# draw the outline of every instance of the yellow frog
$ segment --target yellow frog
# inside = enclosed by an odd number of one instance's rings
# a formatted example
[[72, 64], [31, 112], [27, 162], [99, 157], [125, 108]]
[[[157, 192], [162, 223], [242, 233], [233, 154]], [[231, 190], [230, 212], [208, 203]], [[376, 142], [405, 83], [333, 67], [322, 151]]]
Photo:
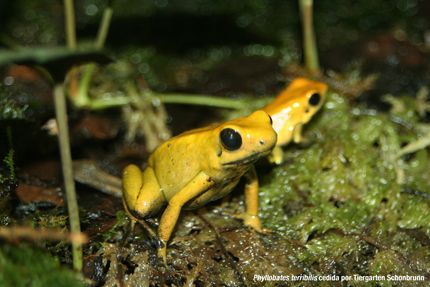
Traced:
[[273, 121], [273, 127], [278, 136], [276, 146], [269, 157], [269, 161], [273, 162], [277, 164], [281, 164], [283, 160], [282, 146], [287, 145], [292, 140], [296, 143], [302, 142], [302, 131], [303, 125], [310, 121], [312, 117], [321, 107], [325, 99], [325, 95], [328, 88], [326, 84], [314, 81], [304, 78], [297, 78], [270, 103], [262, 109], [270, 115]]
[[179, 216], [181, 209], [191, 209], [199, 207], [210, 201], [218, 199], [228, 194], [237, 184], [243, 175], [248, 180], [245, 189], [245, 213], [239, 216], [249, 226], [258, 231], [263, 230], [258, 216], [258, 181], [253, 164], [260, 158], [268, 155], [276, 143], [277, 136], [271, 125], [272, 121], [269, 115], [263, 111], [257, 111], [249, 116], [232, 120], [218, 125], [214, 125], [189, 131], [172, 138], [161, 145], [152, 153], [148, 161], [148, 165], [143, 172], [135, 165], [128, 165], [123, 172], [123, 202], [133, 224], [140, 219], [151, 216], [164, 209], [158, 228], [158, 236], [162, 244], [157, 254], [166, 260], [166, 246]]

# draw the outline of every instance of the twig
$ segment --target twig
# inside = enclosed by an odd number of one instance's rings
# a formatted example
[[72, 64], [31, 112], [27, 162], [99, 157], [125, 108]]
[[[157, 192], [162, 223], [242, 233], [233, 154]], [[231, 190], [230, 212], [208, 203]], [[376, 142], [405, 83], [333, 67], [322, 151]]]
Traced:
[[74, 178], [77, 182], [88, 185], [105, 193], [113, 196], [118, 198], [122, 198], [122, 194], [121, 179], [108, 173], [103, 170], [94, 162], [90, 160], [76, 160], [73, 162]]
[[57, 241], [67, 241], [71, 242], [75, 244], [83, 244], [88, 242], [88, 238], [85, 233], [66, 232], [59, 230], [49, 229], [43, 228], [19, 227], [0, 227], [0, 237], [5, 239], [9, 241], [14, 241], [22, 239], [28, 239], [34, 241], [48, 240]]
[[[80, 233], [79, 211], [76, 196], [75, 186], [73, 178], [73, 172], [69, 136], [69, 132], [67, 122], [67, 114], [66, 103], [63, 86], [62, 84], [57, 84], [54, 89], [55, 110], [59, 132], [59, 141], [61, 157], [63, 175], [65, 187], [67, 202], [70, 224], [71, 233]], [[78, 271], [82, 271], [82, 246], [73, 241], [72, 243], [73, 266]]]

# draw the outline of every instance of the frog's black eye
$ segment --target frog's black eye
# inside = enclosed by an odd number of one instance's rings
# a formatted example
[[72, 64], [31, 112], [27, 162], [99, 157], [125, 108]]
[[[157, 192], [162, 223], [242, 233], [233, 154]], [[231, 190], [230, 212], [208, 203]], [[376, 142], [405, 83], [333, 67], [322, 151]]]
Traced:
[[220, 139], [225, 149], [232, 151], [236, 150], [240, 148], [242, 144], [242, 139], [240, 134], [236, 131], [230, 128], [226, 128], [221, 131], [220, 135]]
[[309, 104], [313, 106], [317, 106], [320, 103], [321, 97], [319, 93], [313, 93], [310, 97], [308, 103], [309, 101]]

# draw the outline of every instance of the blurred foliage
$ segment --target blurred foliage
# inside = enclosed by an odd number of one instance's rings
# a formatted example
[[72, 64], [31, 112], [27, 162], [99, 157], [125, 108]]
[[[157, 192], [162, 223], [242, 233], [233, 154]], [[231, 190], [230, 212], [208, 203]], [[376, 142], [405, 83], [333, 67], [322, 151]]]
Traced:
[[20, 105], [14, 100], [13, 99], [9, 89], [7, 89], [2, 85], [0, 85], [0, 120], [15, 120], [24, 119], [26, 115], [26, 111], [29, 107], [26, 105]]
[[[184, 71], [193, 69], [186, 77], [202, 82], [204, 76], [200, 71], [224, 59], [245, 55], [257, 55], [279, 58], [282, 65], [298, 62], [301, 56], [301, 46], [298, 1], [266, 0], [229, 1], [225, 2], [204, 0], [157, 0], [147, 1], [131, 0], [125, 5], [120, 1], [112, 1], [114, 15], [106, 44], [107, 48], [113, 48], [117, 54], [133, 63], [144, 76], [151, 88], [164, 91], [175, 79], [176, 87], [187, 86]], [[363, 35], [369, 36], [368, 31], [375, 33], [389, 30], [402, 32], [395, 35], [407, 35], [417, 42], [422, 43], [429, 21], [424, 12], [427, 4], [422, 0], [398, 0], [388, 3], [382, 0], [372, 1], [337, 1], [315, 1], [315, 27], [319, 49], [324, 51], [337, 46], [347, 46], [360, 40]], [[7, 4], [0, 10], [4, 15], [0, 31], [0, 42], [9, 47], [33, 45], [57, 45], [63, 43], [63, 13], [61, 4], [45, 0], [36, 1], [20, 0]], [[110, 1], [102, 0], [76, 0], [77, 25], [80, 42], [93, 41], [103, 11]]]
[[78, 275], [68, 269], [61, 267], [58, 260], [41, 251], [28, 246], [14, 247], [3, 243], [0, 252], [0, 286], [12, 286], [19, 287], [30, 286], [34, 287], [55, 286], [64, 286], [71, 287], [84, 286]]
[[0, 66], [5, 66], [13, 63], [17, 64], [36, 65], [47, 65], [53, 63], [64, 66], [63, 69], [69, 70], [72, 65], [76, 65], [81, 62], [97, 61], [102, 62], [108, 61], [108, 58], [104, 57], [101, 52], [92, 47], [87, 47], [77, 50], [71, 50], [65, 47], [52, 47], [48, 48], [44, 47], [32, 47], [30, 48], [25, 48], [17, 50], [0, 50]]
[[[299, 32], [298, 9], [297, 1], [270, 0], [222, 1], [198, 0], [155, 0], [149, 1], [129, 0], [125, 6], [121, 1], [111, 1], [114, 12], [114, 27], [116, 19], [120, 25], [125, 18], [131, 19], [136, 18], [141, 20], [159, 15], [184, 15], [190, 18], [194, 16], [215, 17], [226, 15], [231, 18], [232, 27], [240, 29], [275, 43], [292, 44], [297, 41], [290, 36], [297, 37]], [[398, 28], [407, 30], [408, 34], [413, 35], [420, 40], [430, 21], [422, 15], [420, 9], [426, 8], [424, 0], [396, 0], [390, 3], [380, 0], [370, 2], [365, 0], [351, 1], [334, 0], [336, 1], [315, 1], [315, 21], [316, 33], [323, 48], [334, 43], [344, 43], [356, 40], [361, 32], [376, 31]], [[2, 33], [20, 44], [57, 44], [62, 42], [62, 6], [60, 2], [19, 0], [6, 5], [1, 9], [5, 19]], [[84, 30], [92, 25], [97, 25], [103, 11], [110, 1], [102, 0], [82, 0], [76, 2], [78, 30]], [[204, 28], [197, 25], [194, 29], [198, 30]], [[166, 23], [157, 23], [159, 27]], [[90, 27], [91, 32], [96, 29]], [[140, 35], [134, 33], [135, 38]], [[84, 32], [88, 37], [90, 33]]]
[[16, 182], [15, 160], [14, 156], [15, 152], [13, 147], [12, 138], [12, 128], [8, 126], [5, 130], [0, 129], [0, 132], [5, 140], [5, 145], [8, 146], [7, 151], [3, 156], [3, 152], [0, 152], [0, 210], [2, 211], [0, 214], [0, 223], [6, 224], [10, 221], [9, 214], [11, 210], [10, 203], [12, 196], [12, 190], [14, 189]]

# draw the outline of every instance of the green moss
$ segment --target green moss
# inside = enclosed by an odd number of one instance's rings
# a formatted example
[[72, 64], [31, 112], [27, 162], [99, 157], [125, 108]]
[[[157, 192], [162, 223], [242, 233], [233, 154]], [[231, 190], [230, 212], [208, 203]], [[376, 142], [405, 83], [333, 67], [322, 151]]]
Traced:
[[400, 217], [398, 222], [398, 226], [402, 228], [409, 229], [424, 228], [425, 232], [430, 236], [430, 208], [427, 202], [424, 201], [420, 198], [412, 196], [403, 196], [402, 201], [400, 213]]
[[319, 260], [324, 257], [331, 260], [339, 261], [342, 256], [350, 252], [354, 249], [358, 247], [357, 242], [353, 238], [339, 235], [335, 234], [330, 234], [325, 237], [313, 240], [306, 246], [307, 249], [305, 253], [299, 253], [299, 258], [301, 255], [305, 259], [310, 261], [308, 263], [312, 264], [314, 262]]
[[29, 247], [24, 247], [18, 248], [7, 245], [3, 245], [0, 251], [0, 286], [12, 286], [16, 287], [25, 286], [39, 287], [50, 286], [69, 287], [80, 286], [84, 286], [82, 282], [79, 279], [78, 275], [70, 270], [60, 266], [58, 260], [43, 252]]
[[[399, 235], [402, 242], [409, 242], [403, 250], [405, 256], [398, 259], [404, 264], [409, 255], [423, 244], [399, 232], [400, 229], [417, 230], [429, 236], [430, 213], [428, 200], [423, 200], [422, 194], [427, 194], [429, 190], [429, 174], [422, 172], [429, 168], [427, 151], [423, 149], [414, 154], [411, 160], [396, 157], [402, 145], [418, 139], [421, 135], [413, 129], [407, 128], [408, 125], [417, 126], [419, 119], [412, 105], [406, 105], [401, 114], [392, 113], [388, 114], [375, 112], [362, 107], [351, 108], [345, 99], [335, 94], [331, 94], [323, 109], [306, 129], [305, 134], [310, 143], [306, 148], [290, 144], [286, 149], [286, 160], [284, 164], [275, 168], [263, 178], [261, 190], [261, 212], [265, 225], [290, 238], [301, 241], [307, 249], [298, 256], [301, 261], [311, 263], [315, 261], [320, 265], [327, 257], [337, 261], [341, 255], [355, 253], [366, 258], [370, 255], [360, 250], [358, 242], [363, 242], [364, 237], [372, 247], [392, 249], [398, 248]], [[378, 274], [378, 263], [383, 264], [385, 257], [378, 255], [368, 270], [367, 274]], [[421, 190], [415, 194], [407, 195], [402, 193], [414, 180]], [[400, 125], [397, 119], [405, 114], [404, 121]], [[335, 235], [330, 231], [336, 231]]]
[[114, 225], [106, 232], [102, 234], [100, 244], [111, 241], [115, 239], [121, 238], [123, 230], [129, 224], [129, 220], [125, 212], [123, 211], [119, 211], [117, 212], [116, 213], [116, 221]]

